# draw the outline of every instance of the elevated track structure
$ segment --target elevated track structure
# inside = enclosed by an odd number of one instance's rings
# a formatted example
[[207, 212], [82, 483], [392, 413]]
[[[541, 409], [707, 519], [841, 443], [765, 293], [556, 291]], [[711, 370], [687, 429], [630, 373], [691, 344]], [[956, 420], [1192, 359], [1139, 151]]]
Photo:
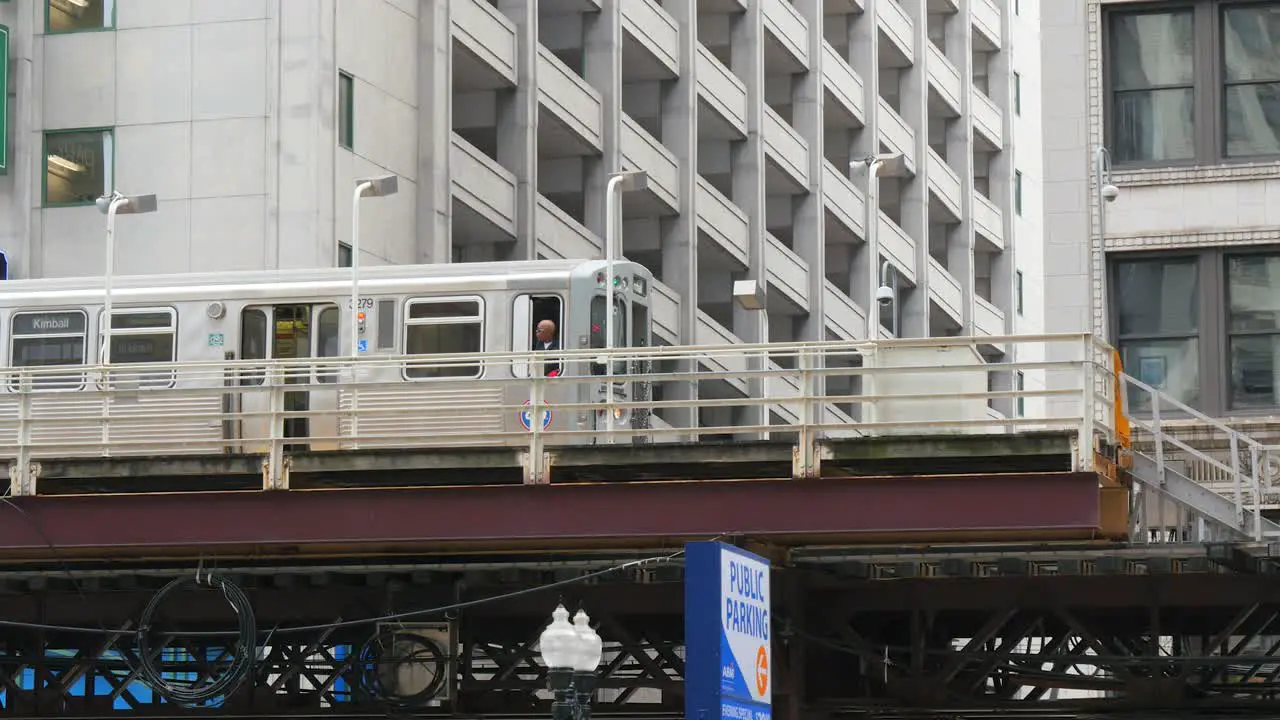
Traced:
[[[860, 715], [1108, 712], [1136, 708], [1226, 710], [1270, 707], [1280, 674], [1280, 580], [1272, 573], [1280, 467], [1268, 445], [1176, 402], [1122, 372], [1111, 349], [1084, 335], [625, 350], [630, 382], [652, 384], [654, 395], [596, 405], [546, 404], [551, 385], [603, 382], [598, 376], [512, 379], [522, 403], [490, 406], [453, 392], [468, 422], [423, 424], [421, 398], [395, 405], [397, 386], [364, 371], [372, 363], [532, 363], [546, 358], [516, 355], [164, 364], [74, 368], [81, 384], [67, 391], [67, 367], [0, 371], [0, 452], [11, 466], [0, 531], [0, 716], [186, 716], [138, 680], [137, 618], [161, 584], [201, 567], [236, 579], [252, 600], [259, 632], [253, 673], [209, 712], [241, 717], [417, 715], [535, 717], [548, 712], [549, 698], [532, 646], [557, 599], [589, 609], [608, 644], [596, 716], [677, 717], [682, 709], [683, 639], [681, 542], [715, 537], [748, 547], [774, 560], [775, 712], [787, 719]], [[203, 590], [165, 606], [157, 658], [170, 678], [202, 678], [224, 664], [234, 619], [218, 594]], [[556, 430], [557, 412], [628, 420], [594, 432]], [[333, 405], [296, 403], [299, 393], [340, 393]], [[992, 347], [1012, 356], [1056, 359], [989, 364]], [[238, 382], [251, 368], [263, 382]]]

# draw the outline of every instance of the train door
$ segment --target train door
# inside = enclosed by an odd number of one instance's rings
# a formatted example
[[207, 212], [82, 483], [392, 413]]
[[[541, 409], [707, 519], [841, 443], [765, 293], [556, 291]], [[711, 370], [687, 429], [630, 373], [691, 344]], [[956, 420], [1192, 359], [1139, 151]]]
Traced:
[[[562, 350], [568, 340], [568, 329], [565, 322], [564, 301], [561, 296], [550, 294], [521, 294], [516, 297], [512, 308], [510, 336], [512, 351], [518, 353], [539, 352], [556, 353]], [[514, 359], [512, 366], [512, 376], [516, 378], [567, 375], [573, 371], [568, 364], [551, 358], [545, 359]], [[544, 402], [551, 407], [574, 399], [570, 389], [562, 384], [545, 388]], [[528, 388], [518, 386], [504, 397], [507, 403], [515, 405], [528, 402]], [[548, 416], [538, 416], [538, 421], [547, 420], [544, 429], [566, 429], [563, 424], [557, 425], [554, 419], [571, 417], [570, 413], [552, 413]], [[522, 423], [534, 421], [532, 415], [526, 415]], [[546, 327], [544, 323], [551, 323], [553, 327]]]
[[[313, 358], [335, 357], [339, 355], [339, 313], [336, 304], [323, 303], [264, 306], [247, 308], [242, 312], [241, 333], [241, 358], [247, 360], [299, 360]], [[285, 418], [281, 429], [285, 438], [300, 440], [286, 444], [286, 450], [328, 450], [337, 448], [337, 373], [335, 369], [318, 370], [310, 366], [288, 369], [282, 378], [286, 386], [299, 386], [285, 391], [283, 411], [288, 412], [307, 412], [307, 416]], [[241, 395], [241, 437], [262, 440], [271, 437], [270, 418], [265, 415], [270, 409], [268, 393], [253, 392]], [[263, 368], [251, 368], [242, 373], [240, 386], [262, 385], [264, 379]], [[254, 442], [244, 452], [264, 452], [266, 444]]]
[[[559, 295], [544, 294], [522, 294], [515, 298], [512, 315], [511, 344], [513, 352], [546, 351], [560, 351], [566, 346], [566, 332], [563, 300]], [[515, 361], [512, 369], [514, 377], [526, 378], [535, 373], [548, 375], [555, 371], [566, 375], [566, 370], [561, 363], [553, 362], [537, 363], [537, 367], [521, 361]], [[545, 320], [553, 324], [554, 335], [539, 338], [538, 329]]]
[[[651, 341], [651, 316], [648, 305], [648, 284], [645, 278], [637, 275], [632, 280], [632, 292], [629, 297], [629, 348], [649, 348]], [[634, 403], [647, 403], [653, 400], [652, 381], [645, 379], [631, 381], [631, 395]], [[633, 429], [646, 430], [650, 428], [650, 410], [646, 408], [637, 408], [632, 411], [630, 421]], [[647, 360], [638, 360], [630, 364], [631, 374], [644, 377], [654, 372], [651, 363]], [[649, 442], [649, 436], [637, 435], [632, 437], [635, 444], [643, 444]]]
[[[613, 312], [613, 348], [620, 349], [628, 347], [629, 329], [629, 314], [626, 294], [614, 293], [611, 305], [604, 293], [592, 296], [590, 308], [590, 348], [603, 349], [607, 347], [608, 313]], [[611, 388], [604, 383], [599, 384], [595, 400], [607, 404], [610, 392], [615, 402], [628, 402], [631, 394], [626, 383], [629, 363], [625, 360], [616, 360], [613, 364]], [[614, 408], [612, 419], [616, 428], [624, 428], [630, 425], [630, 413], [624, 408]], [[608, 409], [602, 409], [595, 414], [595, 429], [599, 431], [609, 429]], [[608, 376], [609, 370], [605, 363], [591, 363], [592, 374], [596, 376]]]

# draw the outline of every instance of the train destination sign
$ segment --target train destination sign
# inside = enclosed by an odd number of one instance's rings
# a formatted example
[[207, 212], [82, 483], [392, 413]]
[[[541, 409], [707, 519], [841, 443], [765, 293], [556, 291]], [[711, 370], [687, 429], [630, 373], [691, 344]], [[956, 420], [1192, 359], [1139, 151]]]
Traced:
[[719, 542], [686, 543], [685, 598], [686, 686], [685, 717], [726, 720], [771, 720], [772, 682], [770, 565], [765, 558]]
[[86, 326], [86, 319], [84, 313], [79, 311], [28, 313], [16, 314], [13, 319], [12, 330], [13, 335], [39, 335], [84, 334]]

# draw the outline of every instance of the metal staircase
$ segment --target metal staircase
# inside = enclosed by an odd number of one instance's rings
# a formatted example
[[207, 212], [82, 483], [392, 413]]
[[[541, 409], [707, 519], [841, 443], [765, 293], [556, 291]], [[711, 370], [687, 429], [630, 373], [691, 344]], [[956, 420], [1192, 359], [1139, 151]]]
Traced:
[[1272, 449], [1248, 435], [1191, 408], [1131, 376], [1120, 373], [1120, 392], [1131, 433], [1129, 472], [1135, 478], [1133, 510], [1133, 541], [1151, 543], [1194, 543], [1217, 542], [1270, 543], [1280, 541], [1280, 524], [1266, 516], [1280, 511], [1280, 451]]

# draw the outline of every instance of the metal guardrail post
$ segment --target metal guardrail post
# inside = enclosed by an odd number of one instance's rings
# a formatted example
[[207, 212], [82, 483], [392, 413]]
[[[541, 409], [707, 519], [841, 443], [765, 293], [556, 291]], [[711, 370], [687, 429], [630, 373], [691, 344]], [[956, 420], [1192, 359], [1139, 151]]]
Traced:
[[797, 444], [793, 451], [793, 478], [813, 478], [815, 470], [814, 405], [813, 400], [814, 378], [811, 370], [813, 351], [808, 349], [802, 349], [798, 355], [797, 360], [799, 371], [797, 384], [799, 395]]
[[[525, 484], [549, 484], [548, 461], [545, 452], [542, 428], [544, 415], [545, 382], [540, 374], [531, 374], [528, 405], [529, 441], [525, 463]], [[608, 421], [613, 422], [612, 411]]]
[[[1262, 503], [1262, 470], [1261, 463], [1266, 459], [1256, 443], [1250, 443], [1251, 457], [1251, 493], [1253, 501], [1253, 537], [1256, 542], [1261, 542], [1264, 536], [1261, 511]], [[1237, 439], [1233, 433], [1232, 438], [1233, 442]]]
[[1095, 415], [1095, 399], [1096, 395], [1094, 353], [1094, 336], [1088, 335], [1084, 340], [1081, 386], [1082, 394], [1081, 422], [1078, 439], [1080, 462], [1079, 471], [1087, 472], [1094, 470], [1095, 462], [1094, 431]]
[[17, 496], [35, 495], [36, 491], [32, 468], [31, 450], [30, 446], [32, 431], [31, 427], [32, 415], [31, 377], [26, 373], [22, 373], [19, 377], [18, 431], [16, 460], [10, 472], [10, 495]]
[[264, 470], [264, 490], [288, 490], [284, 465], [284, 408], [285, 386], [282, 370], [277, 366], [268, 368], [266, 380], [269, 404], [268, 423], [270, 428], [269, 437], [270, 444]]
[[110, 417], [112, 400], [113, 396], [109, 368], [104, 366], [100, 368], [99, 385], [103, 394], [103, 399], [101, 415], [101, 456], [106, 457], [111, 457], [110, 444]]
[[351, 380], [348, 386], [350, 401], [350, 407], [351, 449], [356, 450], [360, 449], [359, 394], [359, 367], [354, 358], [351, 364]]
[[1239, 527], [1244, 528], [1244, 513], [1242, 479], [1240, 469], [1239, 444], [1239, 436], [1233, 433], [1229, 435], [1229, 449], [1231, 456], [1231, 467], [1233, 496], [1235, 507], [1235, 518]]

